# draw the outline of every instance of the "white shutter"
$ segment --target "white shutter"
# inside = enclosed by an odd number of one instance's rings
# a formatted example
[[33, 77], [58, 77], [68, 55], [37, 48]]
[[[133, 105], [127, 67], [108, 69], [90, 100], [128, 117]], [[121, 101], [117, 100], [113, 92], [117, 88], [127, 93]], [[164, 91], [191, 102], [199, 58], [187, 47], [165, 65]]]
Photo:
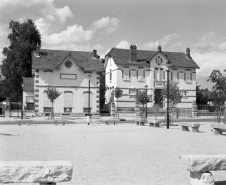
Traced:
[[138, 68], [138, 79], [141, 80], [143, 79], [143, 69], [142, 68]]
[[73, 93], [71, 92], [65, 92], [64, 95], [64, 107], [73, 107]]
[[124, 79], [129, 79], [129, 68], [124, 68]]
[[190, 71], [186, 71], [186, 81], [188, 81], [189, 83], [190, 79]]
[[173, 79], [171, 79], [175, 82], [177, 82], [177, 70], [173, 70], [172, 73], [173, 71]]
[[52, 104], [49, 98], [48, 99], [48, 95], [45, 93], [43, 93], [44, 97], [44, 107], [52, 107]]
[[34, 103], [34, 97], [32, 96], [26, 96], [26, 102], [29, 103]]

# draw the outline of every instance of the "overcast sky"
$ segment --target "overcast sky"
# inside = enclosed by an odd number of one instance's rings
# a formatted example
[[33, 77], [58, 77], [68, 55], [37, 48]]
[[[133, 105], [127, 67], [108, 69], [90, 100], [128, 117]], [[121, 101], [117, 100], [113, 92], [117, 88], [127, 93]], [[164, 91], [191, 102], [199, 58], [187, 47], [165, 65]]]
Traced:
[[[132, 44], [137, 45], [138, 49], [152, 50], [156, 50], [158, 45], [161, 45], [163, 51], [176, 51], [185, 52], [186, 48], [190, 48], [192, 57], [201, 68], [197, 72], [197, 81], [201, 88], [211, 87], [211, 84], [206, 81], [212, 70], [217, 69], [223, 72], [226, 67], [226, 26], [225, 22], [226, 14], [226, 0], [1, 0], [0, 7], [0, 48], [10, 45], [6, 37], [11, 31], [8, 29], [10, 20], [19, 21], [23, 21], [29, 18], [34, 21], [41, 34], [42, 42], [42, 48], [54, 49], [91, 51], [96, 48], [99, 54], [102, 58], [112, 47], [123, 48], [128, 48]], [[0, 53], [0, 58], [4, 57]]]

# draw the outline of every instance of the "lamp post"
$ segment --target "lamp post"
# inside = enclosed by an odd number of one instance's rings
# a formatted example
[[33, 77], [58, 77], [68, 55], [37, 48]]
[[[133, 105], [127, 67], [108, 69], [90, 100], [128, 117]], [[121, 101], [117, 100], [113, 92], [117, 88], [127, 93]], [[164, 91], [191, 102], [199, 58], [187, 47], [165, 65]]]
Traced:
[[167, 129], [169, 129], [169, 68], [170, 64], [168, 60], [166, 64], [165, 64], [167, 72]]
[[[23, 119], [23, 87], [24, 85], [22, 81], [22, 102], [21, 115], [21, 119]], [[22, 79], [23, 81], [23, 78]]]
[[[146, 100], [147, 100], [147, 96], [148, 86], [147, 85], [143, 86], [145, 87], [146, 95]], [[146, 119], [147, 117], [147, 101], [146, 102]]]
[[88, 126], [90, 123], [90, 84], [91, 76], [89, 73], [88, 78], [89, 82], [88, 89]]

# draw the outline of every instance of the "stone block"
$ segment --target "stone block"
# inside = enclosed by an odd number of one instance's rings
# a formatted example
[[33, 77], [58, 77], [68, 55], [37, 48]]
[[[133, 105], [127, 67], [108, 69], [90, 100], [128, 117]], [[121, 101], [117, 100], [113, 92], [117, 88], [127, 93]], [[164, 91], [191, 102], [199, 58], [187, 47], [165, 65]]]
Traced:
[[62, 160], [64, 161], [0, 161], [0, 183], [44, 183], [42, 184], [49, 183], [57, 183], [61, 182], [70, 181], [72, 177], [73, 167], [72, 168], [72, 163], [70, 161], [66, 161]]
[[202, 172], [213, 171], [226, 170], [226, 154], [217, 154], [213, 155], [181, 155], [180, 157], [183, 163], [186, 165], [187, 169], [191, 171], [192, 172]]
[[202, 173], [194, 172], [190, 172], [190, 185], [215, 185], [214, 179], [212, 174], [209, 172]]

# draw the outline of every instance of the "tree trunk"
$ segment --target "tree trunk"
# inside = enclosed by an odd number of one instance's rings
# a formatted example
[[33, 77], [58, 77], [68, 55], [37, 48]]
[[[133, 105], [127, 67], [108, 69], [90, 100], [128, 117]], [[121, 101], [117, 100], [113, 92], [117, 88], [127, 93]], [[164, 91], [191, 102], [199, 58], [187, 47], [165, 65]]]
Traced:
[[54, 119], [54, 115], [53, 106], [53, 101], [52, 103], [52, 109], [51, 113], [52, 111], [51, 115], [51, 119]]

